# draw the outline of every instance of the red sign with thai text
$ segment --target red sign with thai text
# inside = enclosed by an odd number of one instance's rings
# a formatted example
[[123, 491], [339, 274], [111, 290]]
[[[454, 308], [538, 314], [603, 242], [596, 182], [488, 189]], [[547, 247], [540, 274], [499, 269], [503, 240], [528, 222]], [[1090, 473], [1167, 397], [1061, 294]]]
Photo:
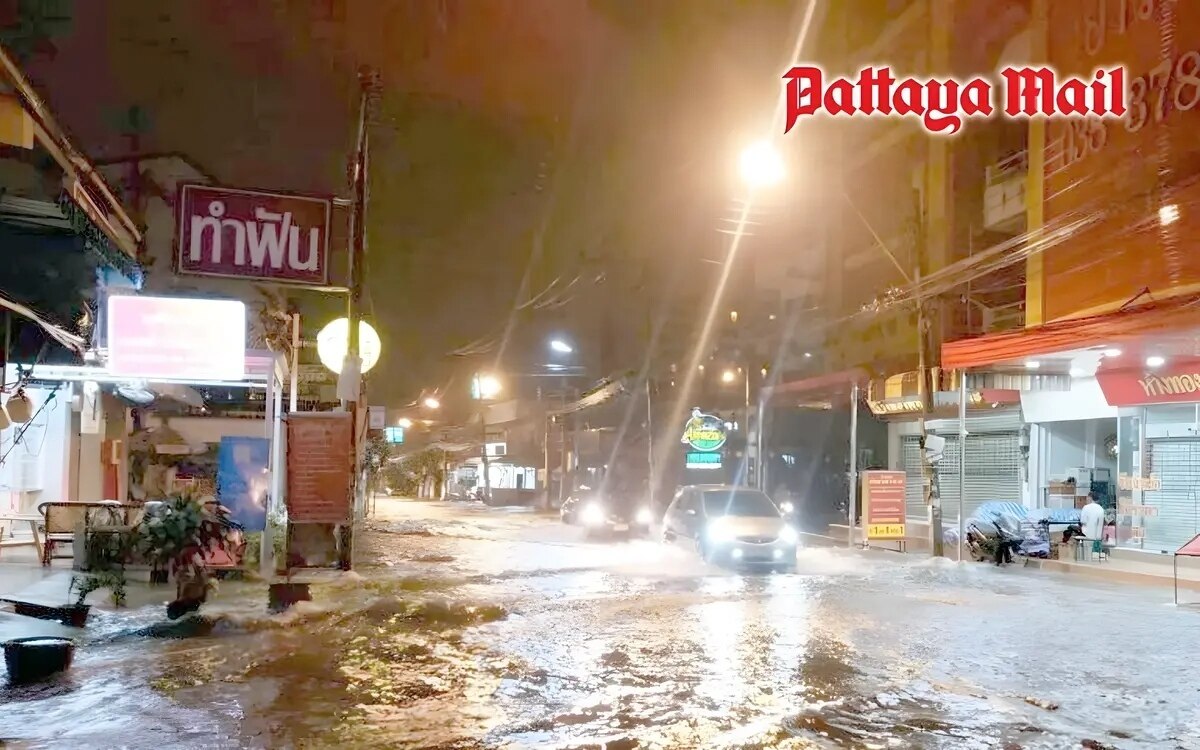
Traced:
[[291, 412], [287, 418], [286, 506], [290, 523], [344, 524], [352, 521], [352, 479], [354, 463], [351, 414], [347, 413], [317, 412], [307, 413]]
[[867, 539], [903, 539], [905, 535], [905, 523], [906, 519], [905, 496], [906, 474], [902, 471], [863, 471], [862, 476], [862, 491]]
[[330, 198], [188, 184], [180, 187], [178, 203], [178, 270], [182, 273], [300, 284], [327, 285], [332, 203]]
[[1184, 403], [1200, 402], [1200, 360], [1191, 360], [1172, 361], [1163, 367], [1154, 369], [1133, 369], [1101, 370], [1096, 373], [1097, 380], [1108, 404], [1112, 406], [1133, 406], [1151, 404]]

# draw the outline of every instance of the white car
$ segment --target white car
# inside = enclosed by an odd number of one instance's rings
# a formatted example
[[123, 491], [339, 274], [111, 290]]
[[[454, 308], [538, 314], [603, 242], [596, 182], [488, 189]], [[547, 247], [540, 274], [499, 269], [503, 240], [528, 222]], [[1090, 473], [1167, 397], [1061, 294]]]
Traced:
[[764, 492], [750, 488], [716, 485], [696, 485], [681, 488], [676, 494], [663, 519], [663, 539], [668, 542], [681, 540], [691, 542], [706, 561], [738, 565], [754, 565], [789, 570], [795, 567], [799, 535], [780, 510]]

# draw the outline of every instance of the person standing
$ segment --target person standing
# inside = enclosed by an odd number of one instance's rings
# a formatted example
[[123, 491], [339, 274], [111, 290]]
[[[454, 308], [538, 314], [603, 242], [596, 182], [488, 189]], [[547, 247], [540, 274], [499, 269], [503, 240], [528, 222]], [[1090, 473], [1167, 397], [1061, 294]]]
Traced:
[[1098, 554], [1102, 552], [1103, 537], [1105, 514], [1103, 507], [1096, 502], [1092, 493], [1088, 493], [1088, 501], [1080, 512], [1080, 524], [1084, 536], [1091, 541], [1092, 552]]

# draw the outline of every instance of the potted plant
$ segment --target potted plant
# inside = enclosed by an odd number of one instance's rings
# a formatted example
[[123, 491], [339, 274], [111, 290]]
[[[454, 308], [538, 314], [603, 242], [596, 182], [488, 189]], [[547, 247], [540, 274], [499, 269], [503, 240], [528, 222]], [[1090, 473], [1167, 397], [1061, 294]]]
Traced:
[[230, 524], [222, 508], [214, 502], [207, 502], [190, 494], [181, 494], [166, 499], [156, 513], [150, 514], [138, 525], [135, 536], [137, 551], [157, 570], [168, 572], [176, 581], [177, 597], [168, 607], [168, 616], [174, 619], [197, 609], [206, 599], [211, 583], [205, 559], [211, 552], [229, 549]]
[[123, 570], [101, 570], [73, 576], [67, 595], [73, 591], [77, 593], [76, 601], [70, 608], [77, 611], [82, 611], [82, 616], [85, 620], [90, 607], [84, 603], [87, 596], [96, 590], [109, 589], [113, 605], [119, 607], [125, 606], [126, 600], [126, 586], [127, 582]]

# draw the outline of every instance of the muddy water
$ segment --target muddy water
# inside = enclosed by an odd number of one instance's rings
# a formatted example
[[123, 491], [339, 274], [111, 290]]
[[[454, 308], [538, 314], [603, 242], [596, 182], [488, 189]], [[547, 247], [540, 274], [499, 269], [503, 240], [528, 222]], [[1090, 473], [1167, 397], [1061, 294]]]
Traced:
[[157, 609], [101, 616], [68, 679], [42, 688], [0, 691], [0, 736], [33, 747], [735, 748], [1054, 748], [1077, 747], [1200, 748], [1200, 697], [1190, 685], [1188, 656], [1200, 645], [1200, 613], [1164, 606], [1164, 591], [1076, 586], [1045, 576], [824, 550], [804, 551], [796, 575], [754, 576], [702, 567], [689, 553], [648, 541], [585, 543], [573, 530], [524, 514], [410, 504], [380, 504], [381, 516], [363, 537], [364, 563], [355, 575], [314, 591], [316, 601], [274, 618], [261, 611], [266, 593], [251, 585], [227, 586], [209, 612], [220, 619], [212, 636], [176, 641], [108, 638], [158, 619]]

